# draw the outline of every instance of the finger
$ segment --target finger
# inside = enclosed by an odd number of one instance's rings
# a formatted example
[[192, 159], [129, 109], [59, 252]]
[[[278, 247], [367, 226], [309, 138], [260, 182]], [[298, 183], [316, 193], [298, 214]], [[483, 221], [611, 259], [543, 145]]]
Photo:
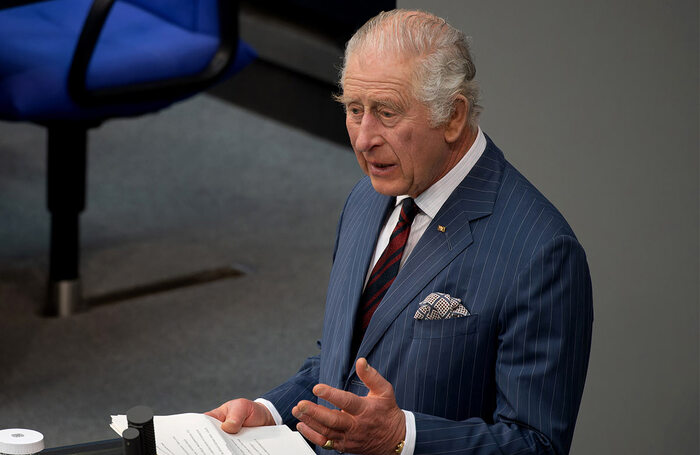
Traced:
[[314, 387], [313, 392], [316, 396], [325, 400], [331, 403], [335, 406], [350, 414], [355, 415], [359, 414], [364, 408], [364, 402], [358, 395], [322, 384], [319, 384]]
[[392, 385], [383, 377], [381, 375], [377, 370], [370, 366], [365, 358], [361, 358], [357, 360], [356, 367], [356, 371], [358, 376], [369, 389], [369, 394], [372, 395], [386, 397], [393, 397], [394, 394]]
[[337, 410], [332, 410], [305, 400], [293, 408], [292, 413], [296, 418], [310, 426], [318, 432], [327, 436], [337, 436], [348, 430], [352, 425], [352, 419], [349, 415]]
[[346, 433], [330, 429], [313, 420], [308, 417], [305, 417], [304, 420], [298, 423], [313, 431], [324, 438], [323, 443], [328, 439], [333, 439], [331, 440], [337, 441], [345, 439]]
[[303, 422], [299, 422], [296, 427], [299, 432], [308, 440], [317, 446], [322, 447], [327, 441], [329, 439], [333, 440], [334, 444], [334, 449], [338, 450], [342, 450], [339, 441], [328, 437], [321, 434], [316, 431]]

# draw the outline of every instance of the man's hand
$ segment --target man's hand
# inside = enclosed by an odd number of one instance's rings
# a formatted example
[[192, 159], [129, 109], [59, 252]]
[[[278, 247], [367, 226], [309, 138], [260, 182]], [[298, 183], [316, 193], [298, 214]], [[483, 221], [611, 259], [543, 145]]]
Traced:
[[205, 413], [205, 414], [215, 418], [222, 422], [221, 429], [228, 433], [237, 433], [243, 427], [247, 427], [271, 425], [275, 425], [274, 419], [265, 405], [245, 399], [234, 399], [223, 404], [217, 408]]
[[356, 370], [359, 377], [369, 389], [368, 395], [363, 397], [322, 384], [316, 385], [312, 391], [315, 395], [337, 406], [340, 410], [332, 410], [305, 400], [299, 402], [292, 410], [293, 415], [301, 421], [296, 427], [308, 440], [321, 447], [329, 440], [333, 440], [333, 448], [339, 451], [375, 455], [384, 455], [391, 454], [399, 442], [405, 438], [405, 415], [397, 405], [392, 385], [367, 363], [366, 359], [360, 357], [356, 364]]

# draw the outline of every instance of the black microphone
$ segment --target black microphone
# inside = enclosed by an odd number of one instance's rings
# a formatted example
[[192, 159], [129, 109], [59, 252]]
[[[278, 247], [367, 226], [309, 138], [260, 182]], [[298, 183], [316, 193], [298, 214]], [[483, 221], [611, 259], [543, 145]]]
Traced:
[[139, 430], [135, 428], [129, 427], [122, 433], [123, 443], [123, 451], [124, 455], [142, 455], [142, 443]]
[[128, 427], [135, 428], [140, 433], [141, 447], [141, 455], [156, 455], [156, 447], [155, 434], [153, 420], [153, 412], [148, 406], [135, 406], [127, 412]]

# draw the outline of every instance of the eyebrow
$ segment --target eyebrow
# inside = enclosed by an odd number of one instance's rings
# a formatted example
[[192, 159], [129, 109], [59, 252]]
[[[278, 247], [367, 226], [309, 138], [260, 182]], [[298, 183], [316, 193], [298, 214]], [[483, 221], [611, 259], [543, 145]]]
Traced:
[[379, 99], [373, 102], [374, 107], [375, 106], [382, 106], [398, 112], [403, 112], [404, 109], [401, 104], [396, 102], [396, 101], [389, 99]]
[[[403, 112], [404, 110], [401, 103], [399, 103], [391, 99], [386, 98], [370, 99], [371, 107], [386, 107], [392, 110], [399, 112]], [[338, 102], [346, 106], [347, 106], [353, 103], [361, 103], [357, 98], [350, 98], [344, 94], [337, 94], [333, 95], [333, 99]]]

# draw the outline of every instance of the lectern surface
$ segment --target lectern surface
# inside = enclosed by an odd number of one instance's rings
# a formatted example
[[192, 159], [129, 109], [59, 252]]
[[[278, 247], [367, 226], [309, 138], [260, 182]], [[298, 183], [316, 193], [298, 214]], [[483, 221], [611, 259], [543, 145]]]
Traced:
[[41, 452], [42, 454], [51, 455], [123, 455], [122, 441], [119, 437], [118, 439], [107, 440], [69, 446], [47, 449]]

